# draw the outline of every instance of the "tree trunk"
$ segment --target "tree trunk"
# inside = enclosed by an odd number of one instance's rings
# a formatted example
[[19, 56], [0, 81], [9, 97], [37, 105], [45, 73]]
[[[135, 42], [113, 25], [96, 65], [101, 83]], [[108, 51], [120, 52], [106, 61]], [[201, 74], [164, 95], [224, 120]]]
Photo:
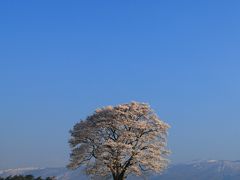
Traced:
[[122, 174], [113, 175], [113, 179], [116, 180], [124, 180], [125, 179], [124, 174], [120, 173]]

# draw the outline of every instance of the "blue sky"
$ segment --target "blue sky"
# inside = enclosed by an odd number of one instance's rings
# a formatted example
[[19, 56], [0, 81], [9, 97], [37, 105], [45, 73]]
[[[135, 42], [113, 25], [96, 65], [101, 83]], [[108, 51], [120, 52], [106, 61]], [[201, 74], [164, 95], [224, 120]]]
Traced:
[[0, 1], [0, 100], [0, 120], [1, 124], [0, 137], [1, 146], [0, 151], [0, 169], [33, 166], [47, 167], [54, 166], [63, 166], [67, 165], [70, 150], [68, 146], [69, 130], [79, 119], [83, 119], [98, 107], [128, 102], [133, 100], [150, 103], [162, 120], [172, 125], [169, 134], [169, 147], [172, 152], [171, 158], [172, 162], [181, 162], [196, 159], [225, 159], [234, 160], [239, 159], [240, 144], [238, 140], [240, 133], [239, 109], [240, 101], [240, 86], [239, 79], [240, 53], [239, 49], [240, 45], [240, 1], [145, 1], [141, 0], [129, 1], [24, 1]]

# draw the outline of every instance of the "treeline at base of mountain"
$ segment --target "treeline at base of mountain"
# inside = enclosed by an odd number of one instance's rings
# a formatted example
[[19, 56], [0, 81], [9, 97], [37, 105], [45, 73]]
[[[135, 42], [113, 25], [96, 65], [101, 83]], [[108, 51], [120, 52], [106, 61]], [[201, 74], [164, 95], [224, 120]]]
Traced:
[[1, 177], [0, 176], [0, 180], [56, 180], [56, 178], [54, 176], [50, 177], [42, 178], [41, 176], [37, 177], [35, 177], [32, 175], [24, 175], [26, 176], [20, 175], [16, 175], [12, 176], [9, 176], [5, 178]]

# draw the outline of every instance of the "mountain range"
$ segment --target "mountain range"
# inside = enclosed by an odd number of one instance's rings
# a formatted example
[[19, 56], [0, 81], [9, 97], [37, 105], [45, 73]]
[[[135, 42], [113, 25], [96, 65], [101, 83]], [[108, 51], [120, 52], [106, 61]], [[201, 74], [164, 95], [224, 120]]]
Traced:
[[[148, 178], [154, 180], [240, 180], [240, 161], [215, 160], [202, 160], [200, 161], [194, 161], [186, 163], [182, 163], [170, 165], [162, 174], [158, 175], [153, 175]], [[26, 175], [31, 174], [36, 177], [40, 176], [42, 177], [55, 176], [59, 180], [85, 180], [90, 179], [79, 170], [71, 171], [63, 167], [57, 168], [20, 168], [16, 169], [0, 170], [0, 177], [4, 177], [18, 175]], [[144, 179], [139, 177], [131, 177], [127, 179], [135, 180], [138, 179]]]

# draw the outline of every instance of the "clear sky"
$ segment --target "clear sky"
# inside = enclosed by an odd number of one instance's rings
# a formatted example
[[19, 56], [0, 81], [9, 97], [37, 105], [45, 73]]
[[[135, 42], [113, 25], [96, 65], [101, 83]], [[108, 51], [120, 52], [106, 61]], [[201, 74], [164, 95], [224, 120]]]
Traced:
[[207, 0], [197, 1], [181, 1], [177, 0], [163, 1], [155, 0], [151, 1], [135, 0], [112, 1], [104, 0], [73, 1], [47, 0], [35, 1], [14, 0], [0, 2], [0, 144], [0, 169], [33, 166], [42, 167], [63, 166], [67, 164], [70, 150], [68, 146], [69, 130], [75, 123], [84, 118], [98, 107], [128, 102], [133, 100], [150, 103], [162, 120], [172, 125], [169, 134], [169, 147], [172, 152], [171, 158], [172, 162], [181, 162], [196, 159], [226, 159], [233, 160], [240, 159], [240, 111], [240, 70], [240, 1]]

